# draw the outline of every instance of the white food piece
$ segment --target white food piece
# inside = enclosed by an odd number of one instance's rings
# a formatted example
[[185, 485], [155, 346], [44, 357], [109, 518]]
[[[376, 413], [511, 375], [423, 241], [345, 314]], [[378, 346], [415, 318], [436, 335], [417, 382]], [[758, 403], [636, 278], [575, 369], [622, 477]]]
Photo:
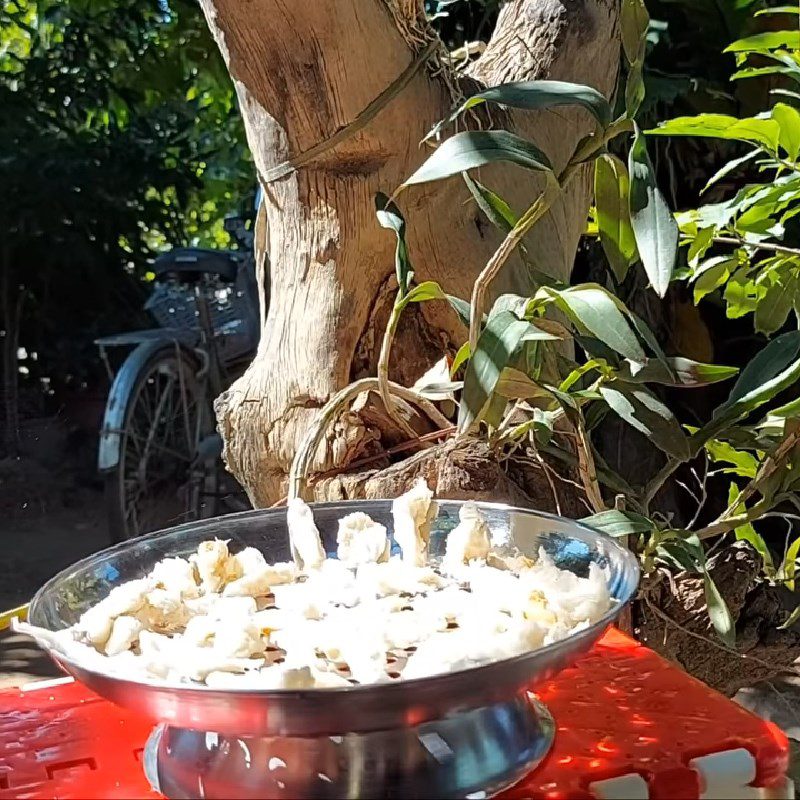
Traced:
[[328, 599], [326, 593], [319, 591], [319, 584], [310, 580], [304, 583], [283, 585], [274, 588], [275, 602], [277, 607], [285, 610], [305, 619], [320, 619], [324, 614]]
[[[361, 595], [356, 577], [351, 569], [347, 568], [342, 562], [334, 559], [327, 559], [320, 567], [309, 575], [307, 580], [303, 585], [316, 606], [321, 609], [333, 604], [351, 607], [359, 603]], [[282, 587], [276, 587], [276, 603], [280, 605], [277, 599]]]
[[463, 617], [470, 614], [474, 606], [482, 607], [483, 603], [481, 598], [476, 597], [474, 593], [466, 591], [456, 586], [448, 586], [441, 590], [415, 600], [413, 604], [415, 610], [424, 615], [448, 622], [457, 622]]
[[108, 639], [103, 648], [106, 655], [110, 656], [114, 656], [129, 650], [138, 640], [139, 635], [143, 628], [143, 625], [137, 618], [123, 615], [115, 619]]
[[255, 599], [251, 597], [226, 597], [225, 596], [213, 596], [213, 601], [208, 604], [205, 613], [215, 619], [234, 620], [248, 617], [256, 613], [257, 609], [257, 604]]
[[356, 567], [362, 564], [385, 562], [389, 560], [390, 544], [385, 527], [371, 519], [367, 514], [360, 512], [354, 512], [340, 519], [337, 537], [338, 548], [337, 553], [339, 561], [349, 567]]
[[243, 689], [247, 688], [258, 689], [266, 689], [264, 677], [261, 670], [249, 670], [242, 673], [219, 671], [213, 671], [206, 675], [205, 680], [205, 684], [211, 688], [222, 689]]
[[111, 590], [108, 596], [83, 614], [75, 627], [80, 639], [84, 640], [93, 645], [98, 649], [102, 649], [110, 636], [114, 620], [118, 617], [124, 615], [132, 615], [141, 610], [145, 603], [147, 595], [153, 588], [152, 582], [148, 579], [138, 579], [120, 585]]
[[403, 561], [409, 565], [422, 567], [427, 564], [430, 527], [438, 512], [438, 506], [433, 500], [433, 493], [421, 477], [412, 489], [394, 500], [392, 504], [392, 512], [394, 524], [394, 537], [401, 549]]
[[[200, 647], [209, 647], [213, 644], [218, 621], [207, 615], [193, 617], [187, 624], [182, 638], [189, 644]], [[147, 645], [142, 644], [142, 649], [150, 646], [148, 641]]]
[[316, 688], [349, 688], [353, 685], [348, 680], [335, 672], [312, 669], [312, 673], [314, 678]]
[[194, 565], [186, 559], [180, 558], [166, 558], [156, 564], [149, 576], [150, 580], [155, 584], [155, 588], [165, 590], [171, 593], [178, 593], [182, 599], [197, 598], [200, 593], [200, 588], [196, 580]]
[[286, 689], [293, 690], [314, 688], [317, 683], [310, 667], [288, 667], [284, 665], [276, 665], [260, 671], [263, 689]]
[[417, 645], [435, 633], [447, 630], [448, 620], [442, 616], [433, 616], [417, 610], [399, 611], [390, 615], [387, 620], [384, 636], [385, 650], [394, 649], [402, 649]]
[[443, 565], [447, 569], [460, 566], [476, 559], [486, 560], [490, 548], [490, 532], [488, 524], [475, 503], [467, 502], [461, 508], [459, 512], [459, 523], [449, 534], [446, 541], [446, 550]]
[[145, 604], [135, 615], [146, 628], [155, 629], [161, 632], [175, 631], [185, 626], [192, 614], [190, 610], [183, 600], [179, 591], [157, 588], [148, 593]]
[[226, 581], [227, 576], [226, 572], [229, 556], [227, 542], [217, 539], [202, 542], [199, 546], [197, 553], [190, 557], [190, 561], [195, 565], [203, 588], [207, 592], [220, 592]]
[[313, 518], [313, 514], [310, 507], [300, 498], [293, 498], [288, 501], [287, 514], [287, 524], [290, 540], [305, 570], [318, 569], [326, 559], [319, 532]]
[[298, 571], [296, 565], [292, 562], [279, 562], [273, 565], [268, 565], [268, 579], [271, 586], [286, 584], [291, 583], [298, 577]]
[[362, 599], [381, 597], [399, 594], [418, 594], [444, 586], [445, 582], [432, 568], [411, 566], [405, 561], [397, 557], [392, 557], [388, 562], [377, 564], [367, 564], [360, 566], [356, 574], [356, 584]]
[[216, 647], [198, 646], [180, 638], [174, 638], [142, 631], [139, 636], [140, 649], [146, 660], [148, 670], [161, 678], [166, 669], [167, 677], [179, 680], [203, 681], [210, 672], [242, 672], [263, 665], [263, 658], [250, 658], [231, 656], [219, 651]]
[[259, 550], [253, 547], [247, 547], [239, 552], [231, 556], [230, 560], [234, 566], [239, 575], [247, 575], [258, 574], [269, 567], [264, 556]]
[[260, 572], [243, 575], [227, 584], [222, 591], [223, 597], [245, 597], [252, 598], [265, 596], [270, 593], [271, 589], [269, 578], [269, 570], [265, 568]]
[[233, 626], [219, 620], [216, 624], [213, 646], [216, 653], [227, 658], [246, 658], [263, 654], [267, 643], [262, 637], [261, 631], [257, 624], [252, 619], [239, 626]]

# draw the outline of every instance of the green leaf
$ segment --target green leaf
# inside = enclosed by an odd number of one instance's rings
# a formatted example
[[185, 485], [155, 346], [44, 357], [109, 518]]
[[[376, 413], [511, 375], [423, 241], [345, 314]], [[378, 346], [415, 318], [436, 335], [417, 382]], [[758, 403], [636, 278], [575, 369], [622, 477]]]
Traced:
[[704, 444], [705, 449], [713, 463], [727, 463], [733, 466], [722, 471], [726, 474], [735, 474], [743, 477], [754, 478], [758, 469], [759, 462], [753, 455], [745, 451], [737, 450], [729, 443], [713, 438]]
[[634, 332], [619, 307], [618, 302], [605, 289], [595, 284], [585, 284], [558, 292], [548, 291], [555, 295], [557, 304], [568, 316], [595, 336], [603, 343], [623, 356], [637, 362], [644, 362], [647, 358]]
[[644, 516], [630, 512], [625, 512], [617, 510], [607, 510], [579, 520], [581, 523], [612, 537], [618, 537], [641, 533], [650, 533], [654, 528], [654, 524]]
[[732, 617], [725, 601], [708, 572], [704, 572], [704, 590], [708, 614], [714, 628], [722, 641], [729, 647], [735, 647], [735, 627]]
[[379, 192], [375, 197], [376, 214], [380, 225], [395, 232], [397, 240], [395, 259], [396, 276], [401, 293], [405, 295], [408, 291], [413, 275], [413, 271], [405, 240], [405, 220], [396, 205], [384, 194]]
[[729, 319], [739, 318], [755, 311], [757, 307], [759, 291], [754, 281], [749, 277], [747, 268], [740, 268], [728, 280], [724, 293], [724, 298], [727, 304], [726, 314]]
[[659, 361], [669, 370], [671, 370], [668, 360], [655, 335], [645, 321], [628, 308], [627, 313], [634, 328], [639, 336], [648, 346]]
[[623, 0], [621, 12], [621, 24], [623, 49], [628, 63], [632, 64], [637, 60], [649, 25], [649, 16], [643, 0]]
[[[737, 540], [748, 542], [759, 555], [761, 556], [765, 571], [768, 576], [774, 576], [775, 572], [772, 556], [763, 537], [757, 533], [754, 527], [749, 522], [736, 528], [734, 532]], [[734, 503], [739, 494], [739, 490], [734, 482], [729, 485], [728, 502], [729, 506]], [[746, 511], [744, 504], [739, 504], [733, 509], [733, 513], [736, 514]]]
[[465, 172], [463, 178], [480, 209], [495, 226], [507, 233], [518, 223], [518, 217], [504, 200]]
[[645, 435], [658, 447], [668, 454], [682, 461], [689, 457], [689, 446], [688, 441], [680, 425], [670, 410], [644, 387], [615, 380], [612, 384], [599, 387], [600, 394], [613, 411], [631, 426]]
[[800, 535], [789, 547], [788, 547], [781, 567], [781, 571], [785, 579], [785, 586], [790, 591], [795, 591], [795, 584], [796, 564], [800, 550]]
[[425, 140], [432, 138], [465, 111], [485, 102], [493, 102], [501, 105], [528, 110], [532, 110], [567, 105], [580, 105], [589, 111], [603, 128], [607, 127], [611, 120], [611, 106], [604, 96], [594, 88], [585, 85], [561, 81], [543, 80], [533, 80], [503, 84], [489, 88], [471, 96], [452, 112], [449, 117], [437, 124]]
[[679, 568], [691, 572], [697, 572], [705, 570], [705, 554], [701, 542], [697, 536], [686, 531], [669, 531], [662, 534], [662, 539], [658, 548], [659, 556], [674, 564]]
[[470, 324], [471, 308], [470, 303], [457, 297], [450, 295], [446, 295], [447, 301], [456, 313], [463, 324], [468, 328]]
[[728, 399], [713, 412], [711, 421], [693, 435], [693, 441], [699, 446], [715, 436], [721, 430], [729, 426], [732, 421], [742, 418], [770, 400], [797, 381], [800, 376], [800, 361], [797, 357], [800, 352], [800, 331], [791, 331], [775, 338], [759, 353], [753, 358], [743, 370]]
[[414, 287], [403, 299], [403, 304], [428, 301], [431, 300], [446, 300], [447, 297], [439, 284], [433, 281], [426, 281]]
[[776, 275], [778, 279], [767, 290], [764, 296], [759, 300], [755, 311], [754, 322], [757, 331], [769, 336], [783, 327], [795, 303], [798, 289], [798, 281], [796, 272], [792, 271], [790, 274]]
[[585, 374], [593, 370], [598, 370], [609, 369], [606, 361], [598, 359], [591, 359], [572, 370], [562, 381], [559, 386], [559, 391], [564, 392], [568, 392], [577, 381]]
[[730, 161], [716, 172], [708, 181], [701, 191], [701, 195], [722, 179], [736, 170], [743, 164], [751, 160], [761, 152], [760, 148], [756, 148], [739, 158]]
[[508, 404], [508, 400], [501, 395], [496, 393], [491, 396], [491, 397], [486, 405], [481, 418], [490, 428], [495, 429], [499, 427]]
[[693, 297], [695, 306], [706, 296], [724, 284], [730, 276], [732, 270], [739, 264], [735, 258], [721, 257], [715, 257], [705, 262], [703, 266], [696, 274]]
[[415, 387], [415, 391], [422, 396], [435, 401], [449, 399], [453, 393], [463, 388], [463, 382], [459, 381], [450, 381], [448, 382], [435, 382]]
[[630, 119], [634, 119], [640, 108], [645, 98], [646, 93], [643, 75], [643, 59], [639, 58], [629, 68], [625, 90], [625, 102], [626, 116]]
[[800, 30], [786, 30], [784, 31], [767, 31], [743, 38], [733, 42], [723, 52], [743, 53], [748, 52], [756, 52], [784, 48], [796, 50], [800, 49]]
[[630, 266], [635, 260], [637, 255], [636, 242], [630, 220], [629, 201], [629, 176], [624, 163], [614, 155], [604, 154], [595, 161], [595, 182], [596, 216], [601, 244], [611, 267], [618, 281], [623, 281]]
[[796, 160], [800, 151], [800, 113], [794, 108], [784, 103], [777, 103], [772, 110], [772, 118], [777, 121], [780, 127], [779, 143], [792, 161]]
[[402, 184], [401, 188], [413, 185], [444, 179], [474, 168], [497, 162], [510, 162], [534, 171], [549, 172], [553, 170], [547, 156], [532, 143], [507, 131], [468, 131], [457, 134], [443, 142], [416, 172]]
[[630, 217], [640, 257], [647, 275], [653, 288], [662, 298], [666, 293], [675, 265], [679, 235], [678, 227], [666, 203], [657, 186], [643, 136], [637, 131], [629, 156], [630, 188]]
[[797, 5], [792, 6], [782, 6], [771, 8], [760, 9], [755, 12], [755, 16], [757, 17], [765, 15], [788, 14], [796, 17], [800, 12]]
[[537, 384], [523, 372], [513, 367], [506, 367], [502, 371], [495, 388], [496, 393], [507, 399], [526, 399], [541, 396], [547, 396], [549, 393], [542, 387]]
[[655, 383], [669, 386], [689, 388], [703, 387], [715, 383], [730, 379], [739, 372], [738, 368], [719, 365], [705, 364], [681, 357], [670, 357], [665, 359], [666, 364], [660, 361], [651, 359], [643, 366], [638, 365], [639, 369], [632, 369], [630, 362], [626, 362], [620, 372], [620, 376], [626, 381], [637, 383]]
[[736, 71], [730, 77], [731, 81], [762, 77], [770, 75], [780, 74], [791, 75], [794, 71], [788, 66], [777, 66], [757, 67], [747, 67]]
[[701, 228], [695, 237], [691, 242], [687, 254], [687, 260], [689, 267], [696, 268], [700, 260], [705, 254], [713, 242], [716, 231], [715, 227]]
[[469, 362], [467, 367], [459, 412], [459, 430], [464, 431], [469, 429], [476, 421], [480, 421], [483, 411], [494, 392], [502, 372], [511, 362], [525, 335], [532, 327], [527, 321], [521, 320], [509, 311], [503, 311], [488, 320], [479, 338], [475, 352]]
[[780, 132], [780, 125], [776, 120], [767, 118], [752, 118], [738, 119], [731, 116], [719, 114], [701, 114], [691, 117], [681, 117], [663, 122], [657, 128], [646, 131], [650, 135], [711, 137], [729, 140], [749, 142], [761, 145], [774, 152], [777, 148]]
[[513, 293], [506, 293], [499, 296], [495, 301], [489, 312], [490, 319], [494, 315], [503, 311], [509, 311], [515, 314], [520, 319], [524, 318], [530, 299]]
[[796, 359], [800, 353], [800, 331], [791, 331], [774, 339], [747, 364], [733, 388], [729, 397], [719, 410], [725, 410], [739, 407], [752, 410], [773, 397], [785, 387], [787, 379], [797, 380], [798, 366]]
[[467, 340], [458, 350], [453, 360], [450, 370], [451, 377], [456, 374], [459, 369], [470, 357], [470, 345]]

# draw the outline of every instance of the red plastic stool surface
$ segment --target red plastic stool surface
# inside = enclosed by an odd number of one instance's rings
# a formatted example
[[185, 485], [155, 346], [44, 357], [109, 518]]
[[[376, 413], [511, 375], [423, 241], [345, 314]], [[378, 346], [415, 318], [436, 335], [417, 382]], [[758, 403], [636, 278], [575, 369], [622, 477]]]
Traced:
[[[700, 776], [688, 766], [691, 759], [727, 749], [746, 748], [758, 764], [755, 786], [770, 787], [784, 783], [789, 754], [786, 738], [776, 727], [755, 717], [617, 631], [611, 631], [573, 667], [536, 689], [555, 717], [558, 726], [554, 747], [543, 764], [521, 783], [503, 795], [506, 800], [580, 800], [591, 798], [590, 783], [638, 772], [648, 783], [650, 799], [676, 800], [700, 797]], [[153, 724], [114, 706], [74, 683], [25, 691], [0, 692], [0, 798], [157, 798], [145, 781], [141, 761], [142, 749]]]

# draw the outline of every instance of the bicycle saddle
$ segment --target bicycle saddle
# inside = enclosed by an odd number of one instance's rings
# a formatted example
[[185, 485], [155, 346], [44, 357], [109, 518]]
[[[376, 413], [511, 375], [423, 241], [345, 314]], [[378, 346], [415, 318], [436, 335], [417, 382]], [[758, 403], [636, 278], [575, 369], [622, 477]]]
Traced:
[[217, 274], [221, 280], [228, 282], [235, 282], [237, 274], [241, 255], [236, 252], [198, 248], [176, 248], [158, 257], [154, 262], [153, 269], [157, 280], [162, 279], [170, 274], [177, 275], [186, 281], [196, 280], [204, 274]]

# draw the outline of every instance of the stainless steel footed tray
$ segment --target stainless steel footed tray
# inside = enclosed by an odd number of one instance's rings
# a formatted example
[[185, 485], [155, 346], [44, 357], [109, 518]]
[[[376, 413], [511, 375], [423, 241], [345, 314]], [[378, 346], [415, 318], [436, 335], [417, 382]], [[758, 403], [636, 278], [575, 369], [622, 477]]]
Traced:
[[[617, 605], [596, 624], [564, 640], [526, 654], [463, 671], [395, 683], [334, 689], [253, 691], [212, 689], [205, 686], [124, 680], [57, 658], [64, 668], [91, 689], [114, 702], [160, 721], [148, 744], [144, 766], [152, 783], [169, 797], [368, 798], [457, 798], [490, 796], [517, 781], [542, 759], [552, 742], [554, 726], [546, 710], [529, 696], [529, 689], [558, 672], [590, 648], [621, 611], [636, 589], [640, 573], [634, 556], [614, 540], [572, 521], [537, 512], [490, 504], [478, 504], [494, 530], [506, 537], [508, 547], [533, 557], [543, 547], [560, 567], [584, 575], [591, 561], [602, 566]], [[191, 554], [200, 542], [213, 538], [230, 539], [232, 551], [249, 545], [260, 549], [270, 562], [291, 560], [284, 508], [244, 513], [185, 525], [126, 542], [82, 560], [50, 580], [33, 599], [28, 616], [32, 624], [54, 630], [67, 627], [118, 584], [145, 575], [161, 558]], [[337, 521], [347, 513], [363, 511], [392, 531], [391, 501], [357, 501], [314, 505], [314, 514], [328, 554], [335, 554]], [[430, 551], [434, 559], [442, 556], [447, 533], [457, 524], [460, 501], [439, 501], [439, 515], [433, 526]]]

